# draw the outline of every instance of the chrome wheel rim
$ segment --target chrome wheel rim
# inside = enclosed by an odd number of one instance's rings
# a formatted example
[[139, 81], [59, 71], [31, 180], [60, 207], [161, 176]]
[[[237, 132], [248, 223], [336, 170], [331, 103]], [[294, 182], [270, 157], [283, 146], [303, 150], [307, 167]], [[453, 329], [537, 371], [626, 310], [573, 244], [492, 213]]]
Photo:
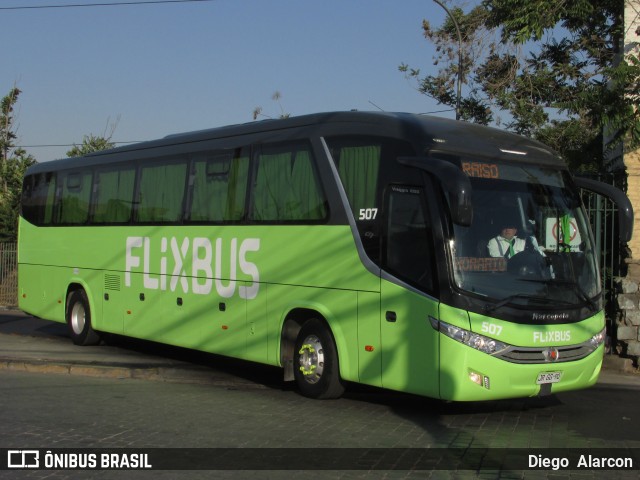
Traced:
[[84, 306], [81, 303], [77, 303], [73, 306], [70, 317], [71, 327], [74, 333], [80, 335], [84, 329], [86, 321], [86, 314]]
[[324, 368], [325, 362], [324, 354], [322, 344], [319, 338], [315, 335], [309, 335], [304, 340], [298, 352], [299, 354], [299, 369], [302, 374], [305, 381], [311, 384], [315, 384], [321, 379]]

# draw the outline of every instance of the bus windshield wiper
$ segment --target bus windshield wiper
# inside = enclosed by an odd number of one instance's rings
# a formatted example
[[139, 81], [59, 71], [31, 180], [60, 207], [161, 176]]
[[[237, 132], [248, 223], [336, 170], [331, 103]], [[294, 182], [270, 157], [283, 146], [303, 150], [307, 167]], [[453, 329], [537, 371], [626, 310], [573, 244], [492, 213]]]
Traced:
[[557, 303], [557, 301], [549, 299], [549, 298], [520, 293], [518, 293], [507, 297], [497, 303], [493, 305], [486, 304], [484, 308], [486, 314], [494, 311], [499, 308], [511, 302], [515, 299], [520, 298], [535, 301], [540, 303], [547, 304]]
[[596, 304], [587, 294], [579, 284], [578, 282], [570, 280], [556, 280], [558, 279], [543, 280], [527, 279], [523, 281], [528, 281], [542, 283], [553, 286], [566, 286], [570, 287], [579, 299], [586, 303], [590, 311], [595, 312], [598, 308]]
[[598, 309], [596, 304], [587, 294], [577, 281], [550, 280], [548, 283], [554, 285], [565, 285], [571, 287], [578, 297], [584, 301], [592, 312], [594, 312]]

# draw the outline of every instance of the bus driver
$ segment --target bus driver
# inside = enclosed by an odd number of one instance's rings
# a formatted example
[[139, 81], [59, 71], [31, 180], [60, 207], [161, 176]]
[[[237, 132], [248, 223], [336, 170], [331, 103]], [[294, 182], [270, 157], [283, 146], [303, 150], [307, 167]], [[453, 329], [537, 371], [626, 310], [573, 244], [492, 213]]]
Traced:
[[[503, 257], [508, 260], [515, 255], [525, 250], [527, 240], [517, 237], [518, 230], [516, 226], [517, 222], [513, 220], [505, 219], [501, 224], [500, 234], [490, 239], [487, 245], [488, 252], [491, 257]], [[535, 250], [543, 256], [546, 256], [538, 244], [534, 237], [531, 237], [531, 241]]]

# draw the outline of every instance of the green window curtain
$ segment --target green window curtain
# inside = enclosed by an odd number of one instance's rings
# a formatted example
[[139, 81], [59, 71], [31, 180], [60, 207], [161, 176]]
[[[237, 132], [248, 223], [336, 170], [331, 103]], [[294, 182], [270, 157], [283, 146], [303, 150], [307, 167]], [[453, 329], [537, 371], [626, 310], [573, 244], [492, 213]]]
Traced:
[[46, 192], [45, 196], [46, 200], [43, 206], [44, 210], [43, 215], [43, 222], [45, 225], [49, 225], [53, 223], [54, 219], [54, 214], [53, 216], [55, 202], [56, 182], [56, 178], [55, 173], [47, 173], [42, 175], [46, 176], [45, 177], [45, 181], [43, 187]]
[[340, 149], [338, 171], [354, 214], [363, 208], [370, 208], [375, 204], [376, 196], [376, 189], [381, 153], [381, 148], [378, 144], [369, 146], [344, 147]]
[[240, 156], [233, 160], [229, 174], [229, 182], [227, 194], [227, 201], [225, 215], [225, 221], [238, 221], [243, 219], [245, 214], [245, 209], [247, 189], [249, 174], [250, 158], [247, 156]]
[[260, 155], [259, 162], [254, 191], [254, 220], [271, 221], [283, 220], [287, 218], [287, 209], [290, 208], [290, 197], [289, 182], [291, 158], [291, 152], [270, 154], [264, 153]]
[[326, 204], [319, 188], [319, 184], [314, 171], [311, 158], [308, 151], [299, 151], [296, 156], [291, 175], [291, 186], [294, 196], [298, 201], [298, 210], [293, 213], [293, 220], [300, 220], [304, 219], [313, 220], [319, 220], [326, 217]]
[[325, 203], [312, 165], [312, 159], [309, 151], [301, 150], [283, 151], [282, 148], [272, 153], [265, 149], [258, 158], [258, 167], [254, 191], [253, 219], [260, 221], [309, 221], [323, 219], [326, 215]]
[[63, 176], [62, 193], [60, 207], [60, 223], [67, 224], [83, 224], [87, 222], [89, 213], [89, 203], [91, 195], [92, 177], [92, 173], [70, 172]]
[[143, 167], [141, 174], [139, 201], [137, 216], [137, 222], [153, 222], [170, 223], [180, 221], [184, 196], [187, 170], [187, 163], [180, 163]]
[[196, 222], [206, 221], [211, 222], [238, 221], [243, 218], [249, 167], [249, 157], [234, 157], [229, 164], [225, 165], [214, 157], [210, 159], [203, 158], [194, 162], [194, 170], [195, 176], [191, 203], [190, 220]]
[[190, 218], [191, 221], [204, 221], [219, 222], [223, 220], [226, 206], [226, 195], [228, 187], [228, 174], [220, 175], [207, 174], [207, 160], [195, 161], [194, 168], [195, 179], [194, 180]]
[[128, 169], [105, 172], [98, 173], [98, 186], [96, 195], [93, 219], [93, 223], [125, 223], [129, 221], [131, 217], [132, 205], [134, 191], [135, 171], [134, 167]]

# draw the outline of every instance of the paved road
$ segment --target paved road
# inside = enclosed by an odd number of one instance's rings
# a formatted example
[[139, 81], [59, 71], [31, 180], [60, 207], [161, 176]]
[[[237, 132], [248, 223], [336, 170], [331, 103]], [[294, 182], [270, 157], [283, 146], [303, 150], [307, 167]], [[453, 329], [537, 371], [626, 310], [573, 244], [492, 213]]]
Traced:
[[[280, 381], [280, 370], [136, 342], [132, 344], [119, 340], [113, 344], [96, 347], [74, 347], [64, 335], [64, 327], [7, 312], [0, 314], [0, 448], [25, 449], [127, 448], [137, 450], [148, 448], [243, 448], [247, 455], [245, 469], [263, 449], [285, 449], [305, 455], [323, 455], [337, 447], [360, 454], [370, 448], [374, 452], [411, 453], [413, 448], [480, 449], [501, 453], [507, 448], [536, 452], [548, 448], [570, 448], [588, 454], [598, 448], [640, 449], [640, 377], [605, 371], [602, 383], [588, 390], [538, 398], [481, 403], [450, 404], [408, 395], [360, 387], [352, 388], [343, 398], [333, 401], [310, 401]], [[603, 471], [546, 470], [501, 471], [438, 470], [434, 471], [301, 470], [215, 471], [215, 478], [529, 478], [603, 478]], [[36, 470], [27, 472], [0, 471], [0, 478], [123, 478], [123, 472], [103, 471]], [[156, 470], [149, 472], [126, 472], [126, 478], [174, 478], [181, 472]], [[606, 471], [606, 478], [640, 478], [638, 471]], [[184, 478], [213, 478], [212, 472], [192, 471], [184, 474]]]

